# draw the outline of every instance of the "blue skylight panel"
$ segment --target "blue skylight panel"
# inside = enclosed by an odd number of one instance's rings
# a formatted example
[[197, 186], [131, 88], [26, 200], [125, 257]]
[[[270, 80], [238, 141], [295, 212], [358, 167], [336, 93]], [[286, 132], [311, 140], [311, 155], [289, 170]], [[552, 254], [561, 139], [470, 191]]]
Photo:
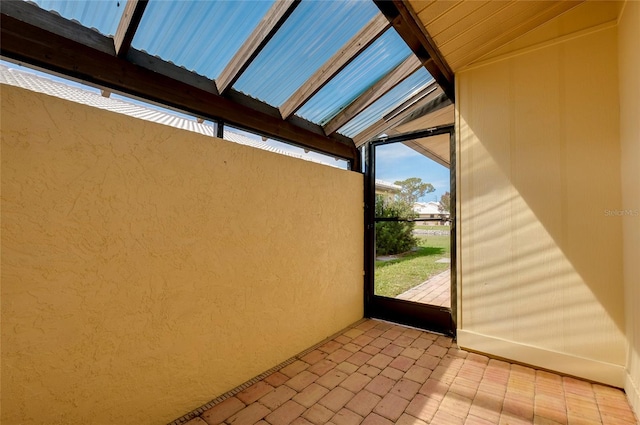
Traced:
[[133, 48], [142, 50], [207, 77], [216, 79], [258, 24], [273, 4], [275, 0], [252, 0], [250, 1], [150, 1], [147, 7], [132, 43]]
[[433, 81], [433, 77], [423, 68], [420, 69], [375, 102], [338, 130], [338, 132], [349, 137], [353, 137], [380, 119], [385, 115], [423, 89]]
[[116, 31], [127, 0], [74, 1], [72, 0], [33, 0], [42, 9], [56, 12], [61, 16], [67, 19], [76, 20], [85, 27], [97, 29], [102, 35], [113, 36]]
[[280, 106], [323, 64], [379, 12], [374, 3], [369, 1], [350, 1], [344, 0], [322, 1], [303, 0], [274, 37], [235, 84], [234, 88], [273, 106]]
[[403, 61], [412, 53], [402, 39], [393, 29], [389, 29], [377, 40], [336, 76], [300, 109], [296, 114], [310, 121], [323, 125], [348, 105], [361, 94], [368, 89]]

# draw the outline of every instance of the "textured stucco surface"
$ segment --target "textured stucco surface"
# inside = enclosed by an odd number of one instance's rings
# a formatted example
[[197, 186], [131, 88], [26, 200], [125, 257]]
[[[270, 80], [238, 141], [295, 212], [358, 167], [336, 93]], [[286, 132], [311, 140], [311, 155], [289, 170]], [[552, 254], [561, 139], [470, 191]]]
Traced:
[[[457, 94], [459, 150], [460, 249], [461, 329], [486, 338], [489, 352], [491, 341], [496, 341], [515, 352], [528, 350], [536, 356], [516, 359], [554, 370], [621, 385], [626, 351], [623, 278], [622, 273], [622, 222], [606, 212], [621, 208], [617, 33], [614, 23], [568, 39], [562, 39], [473, 67], [457, 75]], [[557, 358], [584, 360], [584, 370], [566, 369]], [[498, 355], [510, 358], [511, 352], [504, 348]], [[593, 374], [600, 367], [605, 374]]]
[[286, 359], [362, 317], [362, 224], [362, 176], [103, 111], [9, 86], [2, 86], [2, 424], [146, 423], [170, 421]]

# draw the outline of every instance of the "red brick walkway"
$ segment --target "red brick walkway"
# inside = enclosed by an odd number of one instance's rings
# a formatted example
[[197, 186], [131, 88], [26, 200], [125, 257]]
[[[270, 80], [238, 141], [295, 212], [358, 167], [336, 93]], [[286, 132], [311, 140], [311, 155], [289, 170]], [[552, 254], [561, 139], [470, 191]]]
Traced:
[[447, 270], [439, 274], [430, 278], [426, 281], [419, 285], [397, 296], [396, 298], [421, 303], [451, 308], [450, 293], [450, 270]]
[[319, 425], [324, 424], [347, 425], [411, 425], [566, 424], [595, 424], [616, 425], [637, 424], [623, 391], [617, 389], [497, 360], [458, 349], [451, 338], [374, 320], [366, 320], [306, 354], [297, 357], [286, 366], [219, 403], [189, 421], [188, 425], [249, 424], [272, 425]]

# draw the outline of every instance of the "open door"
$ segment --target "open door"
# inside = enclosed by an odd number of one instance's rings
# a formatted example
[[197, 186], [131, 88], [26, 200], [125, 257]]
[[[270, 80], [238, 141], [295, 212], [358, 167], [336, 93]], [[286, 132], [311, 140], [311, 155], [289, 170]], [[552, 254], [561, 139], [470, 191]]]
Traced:
[[[365, 159], [365, 313], [367, 317], [377, 318], [455, 336], [456, 299], [455, 270], [456, 259], [455, 224], [455, 148], [453, 124], [370, 141], [366, 146]], [[435, 161], [442, 166], [450, 181], [450, 204], [448, 214], [439, 214], [427, 208], [436, 202], [412, 205], [413, 211], [408, 215], [396, 214], [393, 209], [382, 208], [386, 203], [380, 196], [388, 196], [381, 191], [381, 181], [376, 181], [376, 169], [386, 151], [393, 144], [412, 153], [405, 156], [417, 156], [426, 161]], [[398, 255], [385, 256], [383, 240], [388, 237], [389, 229], [398, 229], [404, 227], [405, 231], [410, 226], [418, 244], [412, 250]], [[446, 160], [434, 155], [432, 147], [438, 145], [442, 149], [449, 150]], [[384, 273], [394, 268], [400, 272], [395, 283], [393, 274]], [[420, 162], [413, 161], [411, 166], [421, 168]], [[403, 163], [398, 163], [397, 168], [405, 168]], [[419, 208], [425, 204], [424, 215]], [[397, 189], [387, 184], [387, 190]], [[389, 193], [390, 199], [395, 195]]]

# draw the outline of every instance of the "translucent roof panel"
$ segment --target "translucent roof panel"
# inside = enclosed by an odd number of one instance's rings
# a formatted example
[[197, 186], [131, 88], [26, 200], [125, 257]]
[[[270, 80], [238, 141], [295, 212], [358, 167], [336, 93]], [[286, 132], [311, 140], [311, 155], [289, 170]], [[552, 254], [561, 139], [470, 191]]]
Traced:
[[127, 0], [76, 1], [70, 0], [33, 0], [39, 7], [45, 10], [54, 11], [64, 18], [77, 21], [84, 26], [90, 28], [94, 28], [104, 35], [113, 36], [116, 31]]
[[403, 61], [412, 53], [402, 39], [393, 29], [389, 29], [377, 40], [344, 69], [314, 96], [298, 111], [298, 115], [310, 121], [323, 125], [348, 105], [355, 99]]
[[216, 79], [273, 4], [275, 0], [253, 0], [249, 1], [150, 1], [148, 4], [132, 43], [133, 48], [142, 50], [207, 77]]
[[337, 52], [341, 47], [370, 21], [379, 11], [373, 2], [340, 0], [328, 1], [303, 0], [274, 37], [235, 84], [234, 88], [273, 106], [281, 106], [317, 69]]
[[375, 102], [338, 130], [338, 132], [349, 137], [353, 137], [383, 117], [383, 116], [433, 82], [433, 78], [426, 69], [420, 68], [409, 77]]

